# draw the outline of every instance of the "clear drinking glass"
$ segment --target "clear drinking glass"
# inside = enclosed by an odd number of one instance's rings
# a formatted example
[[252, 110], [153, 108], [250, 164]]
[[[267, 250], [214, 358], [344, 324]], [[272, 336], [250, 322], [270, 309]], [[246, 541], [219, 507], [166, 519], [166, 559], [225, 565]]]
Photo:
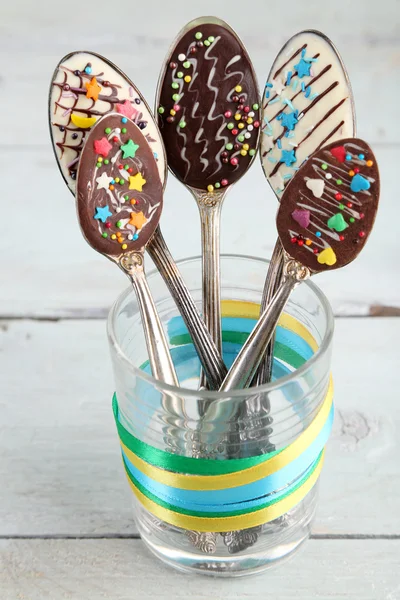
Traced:
[[[120, 295], [110, 312], [108, 323], [108, 332], [121, 425], [136, 438], [155, 448], [182, 456], [223, 460], [257, 456], [287, 447], [308, 427], [323, 403], [329, 382], [332, 340], [334, 321], [329, 303], [317, 286], [310, 282], [303, 283], [295, 289], [285, 309], [284, 322], [277, 332], [272, 382], [260, 387], [222, 393], [198, 390], [200, 363], [177, 308], [158, 272], [152, 271], [148, 279], [158, 311], [166, 332], [181, 388], [174, 388], [152, 378], [138, 305], [133, 291], [129, 289]], [[287, 512], [267, 523], [238, 531], [197, 533], [165, 522], [154, 516], [134, 497], [134, 514], [141, 537], [152, 552], [165, 562], [180, 570], [224, 576], [237, 576], [261, 571], [293, 554], [308, 537], [316, 508], [318, 482], [302, 500]], [[224, 360], [229, 367], [255, 323], [269, 261], [246, 256], [222, 255], [221, 260], [221, 284]], [[179, 261], [179, 269], [196, 303], [201, 309], [201, 257]], [[296, 324], [298, 335], [291, 332], [293, 322]], [[283, 490], [273, 490], [271, 496]]]

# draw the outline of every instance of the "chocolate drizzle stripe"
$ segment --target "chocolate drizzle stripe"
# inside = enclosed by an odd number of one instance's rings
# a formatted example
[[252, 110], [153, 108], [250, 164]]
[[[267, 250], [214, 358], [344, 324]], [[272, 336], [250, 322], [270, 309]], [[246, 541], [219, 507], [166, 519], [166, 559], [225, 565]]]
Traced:
[[[311, 136], [320, 125], [336, 110], [345, 102], [347, 98], [343, 98], [342, 100], [328, 111], [305, 137], [298, 143], [296, 147], [298, 147]], [[282, 139], [286, 131], [283, 131], [278, 137], [273, 140], [274, 145], [280, 139]], [[268, 153], [272, 151], [272, 148], [262, 154], [264, 158]]]
[[320, 150], [331, 137], [343, 126], [344, 122], [344, 120], [342, 120], [322, 141], [319, 145], [317, 149], [318, 150]]
[[293, 54], [275, 73], [273, 77], [274, 81], [276, 78], [287, 65], [299, 54], [305, 49], [307, 48], [307, 44], [305, 44]]
[[[305, 86], [306, 88], [312, 85], [327, 72], [331, 69], [332, 65], [327, 65], [316, 77], [311, 80], [307, 86]], [[286, 106], [286, 104], [275, 116], [270, 119], [270, 122], [274, 120], [285, 110]], [[300, 95], [303, 93], [301, 89], [300, 91], [295, 94], [290, 100], [292, 102]], [[309, 107], [310, 108], [313, 104], [314, 101], [318, 99], [319, 96], [317, 96]], [[338, 85], [338, 82], [335, 82], [336, 85]]]
[[[271, 101], [275, 99], [278, 95], [279, 94], [274, 94], [276, 95], [270, 98], [269, 98], [265, 105], [263, 107], [264, 109], [268, 106]], [[310, 86], [312, 84], [313, 80], [312, 80], [304, 87], [306, 88]], [[297, 73], [294, 73], [292, 77], [292, 81], [297, 77]], [[316, 59], [321, 55], [318, 53], [312, 58]], [[301, 90], [295, 95], [297, 95], [300, 93], [302, 93], [302, 90]], [[285, 87], [287, 87], [286, 83], [285, 82]]]
[[[314, 100], [307, 108], [303, 110], [301, 114], [304, 115], [315, 106], [315, 104], [331, 91], [338, 85], [338, 82], [335, 82], [325, 90], [316, 98]], [[325, 140], [323, 140], [317, 149], [320, 149], [324, 144], [342, 125], [345, 121], [342, 121]], [[277, 173], [280, 167], [284, 163], [278, 162], [270, 173], [270, 177]]]
[[298, 146], [299, 146], [311, 136], [319, 126], [335, 112], [347, 99], [347, 98], [348, 97], [344, 98], [338, 103], [330, 109], [328, 111], [317, 123], [309, 133], [299, 142]]

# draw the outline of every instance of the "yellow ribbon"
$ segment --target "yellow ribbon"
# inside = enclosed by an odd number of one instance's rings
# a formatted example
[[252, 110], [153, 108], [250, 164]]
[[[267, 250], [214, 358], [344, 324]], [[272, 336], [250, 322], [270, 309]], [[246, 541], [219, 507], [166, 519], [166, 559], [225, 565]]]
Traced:
[[[228, 317], [245, 318], [258, 320], [260, 313], [260, 305], [256, 303], [233, 300], [222, 300], [221, 303], [222, 317]], [[284, 312], [279, 319], [278, 325], [297, 334], [307, 342], [314, 352], [318, 349], [318, 344], [315, 339], [305, 326], [292, 316]]]
[[320, 432], [327, 419], [332, 406], [333, 394], [333, 386], [332, 379], [330, 379], [328, 390], [323, 403], [317, 415], [309, 425], [294, 442], [265, 462], [242, 471], [220, 475], [209, 476], [197, 475], [187, 475], [164, 470], [149, 464], [134, 454], [121, 441], [121, 447], [130, 462], [145, 475], [161, 484], [181, 489], [201, 491], [212, 490], [218, 490], [242, 486], [262, 479], [281, 469], [297, 458], [313, 441]]
[[211, 531], [222, 532], [244, 529], [257, 526], [271, 521], [279, 517], [289, 511], [303, 499], [316, 483], [321, 471], [324, 459], [324, 452], [317, 466], [312, 474], [298, 489], [288, 496], [272, 505], [254, 512], [243, 515], [239, 515], [227, 517], [212, 518], [206, 517], [198, 517], [181, 514], [160, 506], [148, 498], [139, 491], [128, 478], [128, 481], [134, 494], [147, 511], [161, 520], [170, 524], [181, 528], [203, 532]]

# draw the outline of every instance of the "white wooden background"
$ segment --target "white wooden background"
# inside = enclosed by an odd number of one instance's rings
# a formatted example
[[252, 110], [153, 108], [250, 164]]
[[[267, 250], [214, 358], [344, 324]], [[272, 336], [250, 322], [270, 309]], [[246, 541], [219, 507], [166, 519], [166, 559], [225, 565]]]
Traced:
[[[101, 600], [196, 598], [217, 600], [235, 595], [240, 598], [400, 600], [400, 454], [397, 368], [399, 364], [400, 313], [399, 244], [399, 139], [398, 77], [400, 61], [399, 0], [332, 2], [288, 0], [281, 2], [227, 0], [178, 3], [155, 0], [142, 4], [127, 1], [81, 0], [58, 1], [0, 0], [0, 174], [2, 183], [0, 253], [0, 600]], [[359, 134], [373, 145], [382, 171], [382, 202], [375, 229], [358, 263], [316, 280], [328, 295], [338, 316], [334, 357], [337, 415], [322, 479], [320, 506], [312, 538], [303, 553], [283, 568], [252, 579], [225, 581], [179, 575], [158, 564], [143, 547], [132, 522], [129, 492], [122, 473], [110, 407], [113, 385], [106, 344], [104, 317], [116, 294], [126, 285], [123, 277], [85, 244], [78, 231], [72, 198], [56, 170], [47, 127], [47, 94], [51, 74], [60, 57], [73, 50], [88, 49], [104, 54], [130, 75], [152, 104], [160, 66], [170, 42], [184, 22], [201, 14], [216, 14], [229, 21], [245, 41], [263, 85], [275, 54], [287, 38], [303, 28], [318, 28], [335, 41], [349, 70], [356, 101]], [[223, 209], [222, 251], [268, 256], [275, 240], [274, 219], [276, 202], [256, 162], [250, 174], [232, 190]], [[162, 222], [164, 233], [176, 258], [200, 253], [198, 211], [188, 193], [170, 176]], [[176, 214], [184, 228], [176, 230]]]

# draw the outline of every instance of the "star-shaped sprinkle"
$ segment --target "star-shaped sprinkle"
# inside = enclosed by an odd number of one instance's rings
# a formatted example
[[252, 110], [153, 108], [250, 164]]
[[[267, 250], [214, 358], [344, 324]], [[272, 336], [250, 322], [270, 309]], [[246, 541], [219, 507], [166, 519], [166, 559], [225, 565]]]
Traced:
[[129, 221], [129, 225], [133, 225], [138, 230], [140, 230], [147, 221], [147, 219], [142, 211], [136, 213], [132, 212], [131, 217]]
[[147, 181], [142, 177], [141, 173], [137, 173], [136, 175], [132, 176], [129, 177], [129, 189], [132, 190], [136, 190], [140, 192], [142, 192], [143, 187]]
[[108, 189], [111, 181], [112, 181], [112, 177], [110, 177], [105, 173], [107, 172], [103, 172], [101, 176], [97, 178], [96, 177], [97, 187], [98, 190], [103, 189]]
[[93, 77], [90, 82], [91, 83], [87, 82], [86, 81], [85, 86], [87, 90], [86, 95], [86, 97], [90, 99], [91, 98], [96, 101], [98, 100], [98, 97], [101, 90], [101, 86], [97, 83], [96, 77]]
[[94, 149], [96, 153], [104, 157], [107, 157], [110, 150], [111, 150], [112, 146], [108, 141], [106, 137], [103, 137], [102, 139], [94, 141]]
[[130, 158], [134, 158], [137, 150], [138, 150], [139, 146], [132, 141], [134, 140], [129, 139], [128, 142], [120, 147], [123, 152], [123, 159]]
[[136, 116], [138, 112], [133, 106], [130, 101], [127, 98], [122, 104], [117, 102], [116, 107], [116, 111], [121, 114], [131, 119]]
[[282, 154], [280, 160], [280, 162], [285, 163], [285, 165], [289, 167], [290, 166], [297, 161], [294, 150], [282, 150]]
[[96, 214], [94, 215], [94, 219], [99, 219], [102, 223], [106, 223], [107, 218], [111, 216], [112, 216], [112, 214], [109, 210], [109, 206], [107, 205], [104, 207], [96, 207]]
[[283, 127], [284, 127], [289, 131], [290, 131], [294, 130], [295, 126], [298, 122], [298, 110], [295, 110], [295, 111], [287, 113], [284, 112], [279, 115], [278, 114], [277, 120], [280, 120]]
[[272, 91], [274, 91], [277, 95], [281, 95], [281, 94], [285, 87], [285, 84], [281, 78], [277, 78], [276, 80], [272, 80]]
[[298, 64], [294, 65], [294, 67], [297, 71], [297, 74], [299, 78], [303, 78], [305, 76], [310, 76], [311, 63], [301, 58]]

